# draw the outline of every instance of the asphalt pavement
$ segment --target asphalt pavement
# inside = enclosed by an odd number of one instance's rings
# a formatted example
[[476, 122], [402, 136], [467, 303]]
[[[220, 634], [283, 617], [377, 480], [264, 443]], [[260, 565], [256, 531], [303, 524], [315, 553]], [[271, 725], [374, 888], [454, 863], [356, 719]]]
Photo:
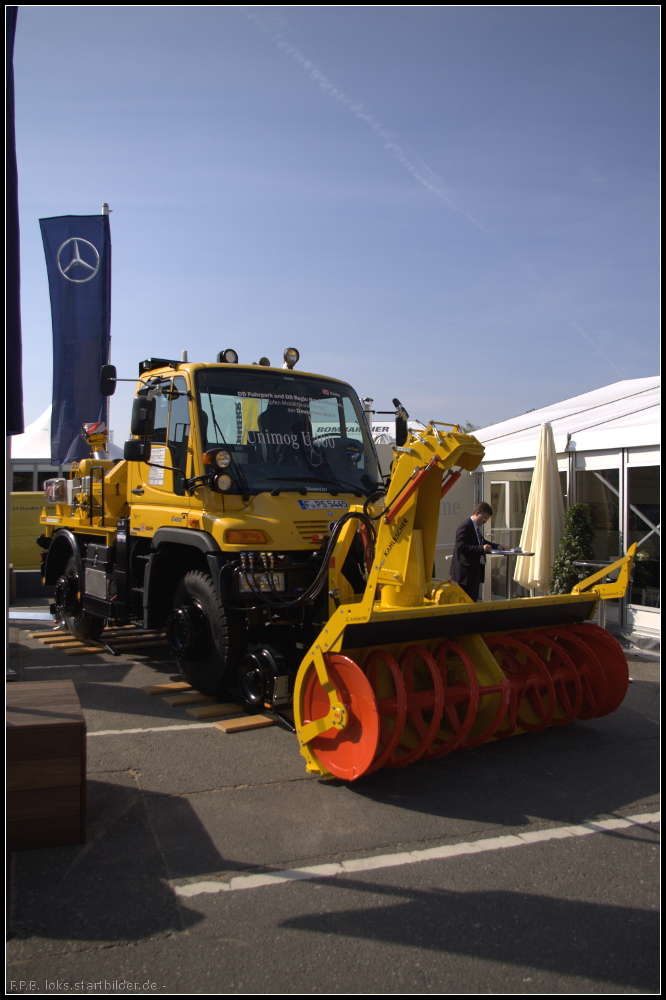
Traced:
[[88, 839], [85, 845], [15, 852], [10, 856], [7, 991], [17, 993], [330, 994], [659, 994], [658, 860], [659, 760], [659, 663], [630, 658], [632, 682], [621, 709], [606, 717], [496, 742], [397, 770], [384, 769], [349, 784], [308, 776], [294, 736], [276, 727], [228, 735], [141, 691], [145, 685], [181, 679], [162, 649], [137, 654], [68, 657], [27, 636], [48, 623], [11, 621], [10, 665], [19, 680], [73, 679], [88, 726]]

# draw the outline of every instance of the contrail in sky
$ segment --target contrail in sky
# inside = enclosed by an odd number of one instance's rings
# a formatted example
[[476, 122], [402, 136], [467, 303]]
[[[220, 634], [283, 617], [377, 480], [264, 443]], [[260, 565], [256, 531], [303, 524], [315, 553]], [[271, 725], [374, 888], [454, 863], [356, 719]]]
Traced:
[[331, 83], [310, 59], [309, 59], [281, 33], [260, 17], [254, 8], [239, 6], [240, 10], [264, 33], [271, 32], [276, 45], [285, 55], [302, 68], [327, 96], [345, 108], [357, 119], [364, 122], [383, 144], [384, 148], [425, 188], [434, 194], [452, 210], [460, 214], [479, 230], [535, 284], [540, 295], [559, 318], [573, 329], [623, 378], [623, 374], [595, 343], [587, 332], [574, 320], [563, 315], [559, 308], [549, 299], [533, 267], [524, 259], [506, 248], [490, 229], [458, 202], [453, 192], [436, 173], [418, 157], [410, 156], [394, 139], [395, 133], [388, 130], [370, 114], [365, 111], [363, 104], [348, 97]]

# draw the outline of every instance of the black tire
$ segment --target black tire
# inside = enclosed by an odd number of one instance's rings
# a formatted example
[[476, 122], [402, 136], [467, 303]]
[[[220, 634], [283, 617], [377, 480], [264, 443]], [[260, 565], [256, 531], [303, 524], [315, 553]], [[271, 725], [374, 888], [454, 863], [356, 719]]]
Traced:
[[[82, 585], [79, 579], [76, 559], [72, 556], [66, 566], [64, 572], [56, 584], [56, 600], [58, 619], [63, 622], [74, 637], [82, 641], [97, 641], [100, 637], [105, 626], [105, 619], [87, 612], [81, 608], [80, 594]], [[62, 597], [66, 591], [68, 596], [65, 601]], [[58, 606], [59, 594], [61, 596], [59, 608]]]
[[220, 695], [237, 687], [238, 667], [247, 648], [247, 632], [244, 619], [240, 613], [226, 609], [216, 594], [212, 578], [204, 572], [192, 571], [185, 575], [176, 587], [173, 609], [167, 622], [167, 636], [182, 673], [195, 689], [205, 694]]

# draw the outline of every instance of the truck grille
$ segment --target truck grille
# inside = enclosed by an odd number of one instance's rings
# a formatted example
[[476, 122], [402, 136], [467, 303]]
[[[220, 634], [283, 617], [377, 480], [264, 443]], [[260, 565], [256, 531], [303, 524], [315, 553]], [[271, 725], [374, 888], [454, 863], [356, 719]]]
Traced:
[[307, 542], [311, 542], [312, 534], [329, 534], [329, 525], [333, 519], [325, 520], [294, 520], [294, 524], [302, 539]]

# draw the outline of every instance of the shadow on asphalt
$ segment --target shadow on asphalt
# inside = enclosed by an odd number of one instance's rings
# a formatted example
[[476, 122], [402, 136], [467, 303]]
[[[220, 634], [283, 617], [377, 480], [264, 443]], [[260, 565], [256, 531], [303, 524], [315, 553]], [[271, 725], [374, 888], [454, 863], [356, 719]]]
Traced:
[[325, 913], [312, 913], [280, 922], [281, 928], [325, 935], [370, 940], [509, 964], [595, 980], [602, 980], [637, 989], [659, 992], [659, 916], [657, 912], [505, 891], [456, 892], [437, 889], [426, 891], [373, 884], [346, 878], [324, 881], [342, 892], [349, 891], [401, 897], [403, 901], [384, 906], [379, 905]]
[[[99, 712], [119, 714], [125, 716], [137, 716], [167, 719], [178, 718], [182, 723], [195, 721], [185, 713], [185, 707], [172, 707], [165, 705], [160, 696], [149, 695], [133, 686], [124, 686], [113, 682], [121, 678], [115, 678], [105, 671], [104, 680], [97, 680], [88, 673], [85, 680], [76, 679], [76, 688], [82, 708]], [[149, 683], [159, 684], [172, 679], [183, 680], [174, 662], [173, 666], [165, 664], [159, 673], [156, 668], [154, 680], [150, 679]], [[128, 724], [123, 723], [123, 728]]]
[[623, 707], [621, 725], [624, 737], [605, 732], [603, 718], [491, 742], [471, 750], [457, 750], [435, 761], [421, 761], [403, 768], [384, 768], [345, 785], [350, 794], [398, 808], [439, 816], [515, 827], [539, 818], [560, 822], [574, 822], [623, 809], [630, 804], [659, 794], [659, 726], [641, 714]]
[[[142, 797], [130, 775], [119, 775], [116, 783], [88, 781], [88, 805], [87, 842], [83, 845], [13, 852], [9, 933], [14, 938], [37, 937], [60, 940], [105, 941], [132, 941], [168, 931], [182, 931], [198, 923], [203, 918], [197, 912], [177, 904], [173, 891], [166, 883], [170, 877]], [[187, 813], [185, 830], [188, 850], [196, 858], [200, 852], [215, 861], [214, 870], [224, 869], [225, 863], [211, 843], [207, 833], [189, 804], [179, 799], [180, 814]], [[176, 796], [163, 796], [174, 801]]]
[[[76, 668], [79, 657], [68, 656], [66, 652], [56, 646], [44, 644], [29, 646], [22, 642], [11, 641], [8, 646], [10, 665], [15, 667], [19, 662], [25, 667], [39, 668], [41, 666], [51, 666], [55, 664], [64, 668]], [[177, 670], [176, 660], [170, 657], [168, 648], [159, 648], [158, 656], [156, 650], [138, 649], [134, 651], [128, 650], [117, 657], [111, 658], [109, 653], [98, 654], [93, 652], [82, 655], [82, 662], [92, 662], [97, 659], [98, 665], [116, 669], [124, 667], [126, 671], [135, 663], [140, 663], [153, 668], [157, 671], [166, 669]], [[108, 658], [103, 660], [102, 655]]]

